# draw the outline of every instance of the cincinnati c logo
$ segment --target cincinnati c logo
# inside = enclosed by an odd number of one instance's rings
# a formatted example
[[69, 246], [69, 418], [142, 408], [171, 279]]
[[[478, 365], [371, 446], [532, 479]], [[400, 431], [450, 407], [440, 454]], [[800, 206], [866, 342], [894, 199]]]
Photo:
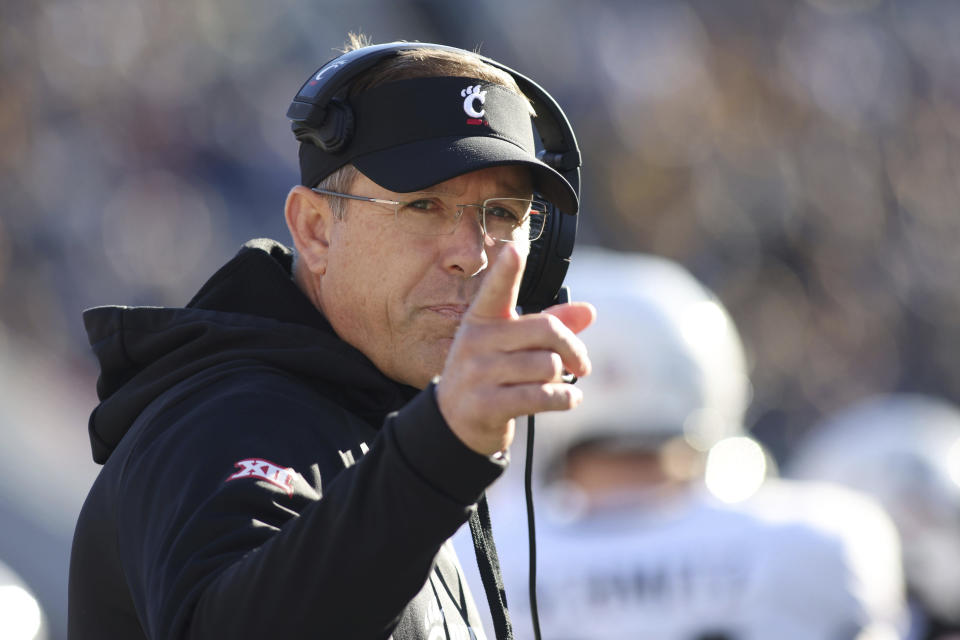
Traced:
[[[463, 109], [469, 118], [467, 124], [487, 124], [483, 119], [485, 112], [484, 105], [487, 91], [481, 91], [481, 85], [471, 85], [461, 91], [460, 94], [464, 99], [463, 104]], [[476, 109], [479, 105], [479, 110]]]

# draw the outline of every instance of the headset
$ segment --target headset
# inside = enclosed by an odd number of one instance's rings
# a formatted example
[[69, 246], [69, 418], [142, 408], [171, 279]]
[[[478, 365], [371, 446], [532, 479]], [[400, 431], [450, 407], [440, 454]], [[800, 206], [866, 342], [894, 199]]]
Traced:
[[[354, 129], [354, 119], [346, 96], [353, 81], [380, 62], [407, 50], [420, 49], [440, 50], [474, 57], [511, 75], [523, 93], [531, 102], [537, 114], [532, 122], [540, 143], [537, 158], [557, 171], [571, 184], [579, 200], [581, 156], [572, 127], [556, 101], [534, 81], [506, 66], [487, 57], [450, 46], [415, 42], [394, 42], [358, 48], [332, 59], [310, 76], [293, 100], [287, 112], [295, 138], [303, 144], [312, 144], [329, 153], [341, 152], [349, 146]], [[566, 301], [567, 293], [562, 286], [569, 264], [575, 241], [578, 216], [564, 213], [551, 203], [543, 232], [531, 245], [518, 298], [518, 304], [524, 313], [537, 312], [553, 304]]]

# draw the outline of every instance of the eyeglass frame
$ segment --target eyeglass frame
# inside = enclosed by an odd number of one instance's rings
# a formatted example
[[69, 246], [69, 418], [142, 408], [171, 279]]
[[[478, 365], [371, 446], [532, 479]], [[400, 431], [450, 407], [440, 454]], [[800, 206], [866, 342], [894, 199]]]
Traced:
[[[521, 239], [511, 240], [495, 237], [489, 234], [486, 227], [486, 203], [492, 200], [526, 200], [528, 198], [501, 196], [484, 199], [481, 204], [454, 204], [457, 212], [454, 225], [449, 232], [433, 234], [420, 234], [404, 229], [403, 231], [412, 235], [437, 236], [453, 234], [458, 227], [462, 219], [465, 208], [472, 207], [479, 209], [481, 228], [484, 234], [497, 241], [510, 243], [522, 241]], [[360, 201], [393, 206], [394, 218], [395, 222], [399, 223], [399, 217], [400, 205], [412, 204], [418, 200], [401, 201], [342, 193], [316, 187], [311, 187], [311, 191], [325, 195]], [[534, 203], [541, 203], [544, 207], [544, 216], [549, 215], [550, 207], [546, 201], [538, 198], [530, 198], [531, 210]], [[532, 242], [536, 240], [541, 236], [546, 225], [545, 221], [541, 226], [536, 237], [527, 237], [527, 241]], [[527, 216], [520, 222], [520, 226], [532, 217], [528, 212]], [[429, 192], [423, 192], [432, 196], [443, 195]]]

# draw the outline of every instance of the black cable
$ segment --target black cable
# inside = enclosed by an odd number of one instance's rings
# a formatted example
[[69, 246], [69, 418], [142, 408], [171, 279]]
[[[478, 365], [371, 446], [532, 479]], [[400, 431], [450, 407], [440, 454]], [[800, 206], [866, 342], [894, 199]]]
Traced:
[[[527, 419], [527, 430], [525, 460], [524, 481], [528, 531], [529, 565], [529, 579], [528, 583], [531, 620], [534, 634], [534, 640], [541, 640], [536, 588], [536, 538], [532, 488], [534, 433], [535, 429], [534, 415], [530, 414]], [[566, 286], [561, 286], [555, 301], [558, 304], [570, 302], [570, 289]], [[561, 377], [566, 384], [576, 384], [577, 377], [565, 371]]]
[[541, 640], [536, 590], [536, 543], [535, 522], [532, 491], [532, 483], [534, 432], [534, 415], [529, 415], [527, 421], [527, 431], [525, 461], [525, 475], [524, 480], [528, 530], [529, 562], [529, 589], [530, 611], [535, 640]]

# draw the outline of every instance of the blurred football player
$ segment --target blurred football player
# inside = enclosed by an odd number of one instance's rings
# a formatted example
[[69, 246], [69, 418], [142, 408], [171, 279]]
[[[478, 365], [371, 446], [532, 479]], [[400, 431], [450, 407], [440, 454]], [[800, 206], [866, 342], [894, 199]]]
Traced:
[[960, 640], [960, 408], [943, 399], [921, 394], [894, 393], [870, 397], [829, 417], [811, 431], [809, 436], [793, 454], [786, 472], [793, 476], [837, 482], [871, 494], [883, 504], [899, 529], [912, 614], [910, 639]]
[[[749, 640], [885, 640], [902, 637], [905, 602], [897, 536], [891, 521], [873, 500], [847, 489], [772, 479], [772, 464], [761, 445], [746, 436], [743, 420], [751, 396], [744, 347], [730, 316], [718, 299], [680, 265], [662, 258], [594, 249], [577, 251], [566, 279], [576, 296], [598, 307], [598, 323], [582, 334], [594, 365], [592, 376], [579, 382], [585, 397], [580, 411], [570, 419], [554, 413], [539, 415], [534, 450], [538, 610], [543, 637], [552, 639]], [[519, 464], [513, 464], [512, 479], [491, 493], [491, 508], [517, 638], [531, 637], [530, 609], [526, 591], [528, 551]], [[516, 462], [522, 452], [516, 447], [512, 454]]]
[[48, 640], [47, 627], [44, 614], [35, 595], [25, 582], [6, 564], [0, 561], [0, 638], [7, 640]]

